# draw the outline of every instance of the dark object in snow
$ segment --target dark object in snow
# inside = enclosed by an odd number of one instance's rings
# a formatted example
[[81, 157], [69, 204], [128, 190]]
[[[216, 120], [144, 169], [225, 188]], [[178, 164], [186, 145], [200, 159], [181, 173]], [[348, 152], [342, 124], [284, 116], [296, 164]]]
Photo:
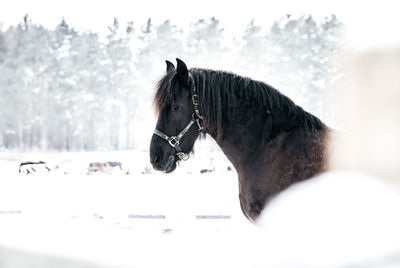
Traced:
[[112, 173], [115, 168], [119, 168], [120, 171], [122, 171], [122, 164], [119, 162], [113, 162], [109, 161], [104, 163], [100, 162], [93, 162], [89, 164], [88, 170], [88, 174], [101, 173], [108, 174]]
[[25, 174], [27, 175], [31, 174], [32, 175], [36, 173], [41, 173], [45, 172], [45, 173], [53, 171], [58, 169], [59, 168], [57, 165], [51, 168], [43, 161], [34, 162], [30, 161], [31, 162], [24, 162], [20, 163], [19, 169], [19, 173]]
[[163, 228], [162, 233], [167, 234], [168, 234], [172, 233], [172, 229], [168, 228], [165, 229], [164, 230]]
[[326, 170], [326, 144], [330, 129], [316, 117], [300, 108], [290, 99], [268, 84], [227, 72], [196, 68], [188, 70], [184, 62], [177, 58], [177, 67], [167, 60], [167, 71], [164, 77], [159, 81], [154, 99], [155, 107], [158, 119], [150, 147], [150, 161], [155, 169], [168, 173], [174, 171], [179, 160], [186, 160], [193, 149], [193, 145], [202, 132], [214, 138], [238, 173], [240, 206], [245, 216], [254, 222], [260, 214], [268, 200], [295, 182], [306, 180]]
[[142, 174], [151, 174], [152, 173], [152, 169], [151, 166], [145, 166], [144, 171], [143, 169]]
[[122, 164], [119, 162], [113, 162], [110, 161], [106, 162], [106, 165], [113, 167], [113, 168], [118, 167], [119, 167], [121, 171], [122, 169]]
[[207, 169], [201, 169], [200, 172], [202, 174], [206, 173], [210, 173], [214, 171], [215, 170]]
[[93, 218], [98, 219], [103, 219], [103, 216], [100, 215], [96, 213], [94, 215], [93, 213]]

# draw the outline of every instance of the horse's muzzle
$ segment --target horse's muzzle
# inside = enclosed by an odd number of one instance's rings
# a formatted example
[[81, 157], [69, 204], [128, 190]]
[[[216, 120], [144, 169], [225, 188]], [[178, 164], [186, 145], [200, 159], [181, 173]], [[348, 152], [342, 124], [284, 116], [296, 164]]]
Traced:
[[176, 166], [176, 160], [174, 156], [172, 155], [171, 155], [164, 161], [158, 156], [156, 155], [150, 159], [150, 161], [152, 165], [155, 170], [162, 171], [165, 173], [169, 173], [175, 170]]

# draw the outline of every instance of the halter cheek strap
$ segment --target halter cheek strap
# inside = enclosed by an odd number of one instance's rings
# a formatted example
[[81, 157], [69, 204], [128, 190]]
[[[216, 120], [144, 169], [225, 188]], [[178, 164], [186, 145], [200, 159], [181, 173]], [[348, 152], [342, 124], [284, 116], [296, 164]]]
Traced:
[[[198, 131], [200, 132], [204, 129], [201, 125], [200, 120], [203, 120], [203, 118], [200, 114], [198, 106], [199, 106], [199, 99], [197, 93], [196, 95], [196, 90], [195, 86], [193, 86], [193, 89], [192, 102], [194, 106], [194, 113], [192, 114], [192, 118], [191, 120], [181, 132], [176, 136], [169, 136], [160, 131], [156, 129], [154, 130], [154, 134], [155, 134], [168, 142], [177, 152], [178, 158], [185, 161], [189, 159], [189, 155], [183, 152], [179, 145], [180, 145], [180, 141], [182, 138], [188, 131], [192, 125], [196, 122], [198, 127]], [[193, 84], [194, 85], [194, 81], [192, 77]]]
[[176, 136], [172, 136], [170, 137], [160, 131], [156, 129], [154, 130], [154, 134], [155, 134], [160, 137], [167, 141], [172, 147], [176, 149], [178, 157], [182, 160], [186, 161], [189, 157], [189, 155], [184, 153], [180, 147], [179, 145], [180, 143], [181, 138], [185, 135], [190, 128], [196, 121], [195, 119], [192, 119], [184, 129]]

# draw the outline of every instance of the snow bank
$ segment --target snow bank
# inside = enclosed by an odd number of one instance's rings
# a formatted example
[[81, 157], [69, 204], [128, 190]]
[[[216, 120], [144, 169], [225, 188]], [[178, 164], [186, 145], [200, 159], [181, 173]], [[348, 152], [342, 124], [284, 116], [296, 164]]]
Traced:
[[258, 223], [265, 230], [264, 237], [265, 241], [274, 241], [265, 245], [265, 251], [272, 253], [268, 263], [273, 267], [400, 267], [400, 216], [398, 212], [400, 208], [400, 194], [388, 184], [381, 180], [360, 174], [347, 172], [330, 172], [309, 181], [293, 186], [273, 200], [264, 211]]

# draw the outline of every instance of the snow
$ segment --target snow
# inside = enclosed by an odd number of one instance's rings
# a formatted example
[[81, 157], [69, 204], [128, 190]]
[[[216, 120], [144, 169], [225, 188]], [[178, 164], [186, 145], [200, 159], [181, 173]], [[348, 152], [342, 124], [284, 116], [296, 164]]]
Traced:
[[[40, 258], [43, 267], [46, 259], [75, 261], [73, 267], [86, 267], [84, 263], [90, 263], [96, 267], [397, 267], [400, 263], [400, 217], [399, 213], [400, 197], [393, 187], [380, 180], [359, 174], [340, 172], [331, 172], [309, 181], [294, 185], [271, 202], [257, 223], [260, 228], [247, 221], [240, 211], [236, 173], [225, 168], [230, 164], [219, 151], [208, 151], [193, 156], [170, 174], [154, 172], [148, 174], [148, 152], [75, 153], [55, 154], [33, 153], [29, 154], [5, 153], [0, 154], [0, 166], [2, 173], [0, 180], [0, 252], [17, 252], [16, 258], [13, 254], [0, 254], [0, 263], [7, 263], [7, 267], [30, 267], [17, 261], [21, 258], [32, 264]], [[18, 175], [18, 167], [20, 159], [51, 160], [58, 163], [65, 172], [31, 175]], [[86, 175], [88, 162], [121, 160], [123, 167], [132, 169], [129, 175], [120, 174], [106, 175]], [[214, 172], [201, 174], [200, 169], [204, 168], [212, 170], [214, 166]]]
[[[41, 153], [19, 154], [15, 153], [1, 154], [0, 166], [2, 173], [0, 180], [0, 248], [16, 248], [25, 252], [48, 256], [54, 256], [98, 263], [109, 263], [113, 267], [117, 265], [127, 265], [155, 267], [166, 261], [172, 262], [174, 258], [184, 250], [187, 244], [193, 243], [210, 247], [214, 242], [223, 243], [238, 224], [254, 228], [242, 215], [239, 206], [236, 174], [232, 171], [227, 171], [228, 162], [221, 153], [214, 153], [212, 157], [207, 155], [200, 157], [192, 156], [191, 162], [183, 163], [174, 174], [141, 174], [148, 169], [148, 152], [111, 152], [109, 153], [77, 153], [63, 154]], [[52, 172], [33, 175], [18, 175], [19, 161], [33, 160], [46, 160], [51, 159], [59, 165], [63, 172]], [[118, 174], [108, 175], [86, 175], [88, 162], [117, 160], [122, 162], [123, 167], [130, 170], [129, 175]], [[216, 216], [230, 216], [219, 219], [197, 219], [201, 215]], [[134, 217], [138, 215], [162, 215], [165, 217], [142, 218]], [[213, 170], [215, 172], [204, 174], [199, 173], [202, 168]], [[192, 260], [182, 257], [182, 265]], [[160, 258], [153, 258], [155, 253]]]
[[[309, 181], [294, 186], [280, 195], [264, 210], [263, 215], [258, 223], [265, 229], [266, 240], [275, 241], [272, 251], [277, 263], [274, 267], [290, 267], [294, 264], [298, 267], [397, 267], [400, 263], [400, 216], [398, 212], [400, 207], [400, 200], [399, 189], [381, 179], [350, 172], [336, 172], [327, 173]], [[291, 258], [284, 258], [288, 251]]]

